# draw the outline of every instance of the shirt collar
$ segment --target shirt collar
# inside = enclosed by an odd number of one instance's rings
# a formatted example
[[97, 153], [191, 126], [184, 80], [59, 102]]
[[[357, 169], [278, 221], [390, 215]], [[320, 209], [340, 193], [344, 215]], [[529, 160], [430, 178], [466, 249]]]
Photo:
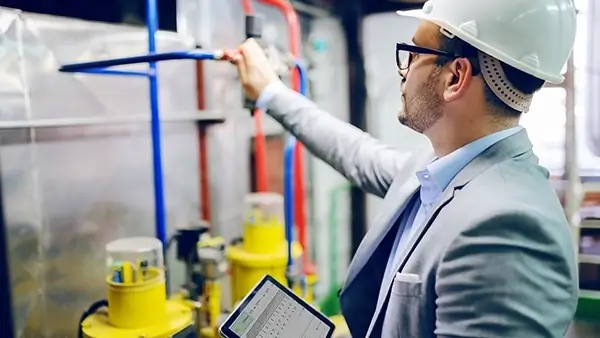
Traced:
[[420, 196], [423, 204], [431, 204], [437, 202], [443, 192], [458, 173], [476, 157], [488, 148], [498, 142], [506, 138], [515, 134], [523, 129], [520, 125], [519, 126], [504, 130], [485, 136], [466, 145], [441, 158], [437, 158], [427, 165], [426, 168], [416, 173], [416, 175], [421, 184]]

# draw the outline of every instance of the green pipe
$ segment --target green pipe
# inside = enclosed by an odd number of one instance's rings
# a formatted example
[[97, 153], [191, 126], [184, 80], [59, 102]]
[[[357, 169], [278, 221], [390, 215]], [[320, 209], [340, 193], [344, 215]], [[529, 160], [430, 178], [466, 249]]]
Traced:
[[328, 294], [321, 304], [321, 310], [327, 315], [331, 316], [339, 313], [339, 305], [337, 297], [338, 281], [338, 254], [337, 237], [336, 235], [338, 226], [337, 221], [339, 195], [349, 189], [352, 185], [345, 183], [332, 189], [329, 195], [330, 204], [329, 213], [328, 235], [329, 239], [329, 264], [330, 264], [328, 273], [330, 280]]

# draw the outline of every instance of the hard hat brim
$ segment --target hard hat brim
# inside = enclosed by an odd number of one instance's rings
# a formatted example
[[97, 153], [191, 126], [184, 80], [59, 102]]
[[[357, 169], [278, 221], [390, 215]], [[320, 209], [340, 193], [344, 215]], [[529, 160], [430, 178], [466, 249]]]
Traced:
[[420, 9], [415, 9], [417, 10], [400, 10], [396, 11], [396, 14], [400, 16], [407, 17], [411, 17], [421, 19], [426, 19], [427, 15], [423, 13], [424, 12]]

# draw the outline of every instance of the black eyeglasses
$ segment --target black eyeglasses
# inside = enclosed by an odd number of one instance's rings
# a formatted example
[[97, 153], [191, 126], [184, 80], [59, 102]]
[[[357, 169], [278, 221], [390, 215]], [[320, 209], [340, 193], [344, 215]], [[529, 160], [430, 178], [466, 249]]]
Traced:
[[454, 59], [459, 58], [464, 56], [435, 49], [402, 43], [396, 43], [396, 60], [397, 66], [399, 70], [407, 70], [413, 60], [415, 55], [420, 54], [436, 55], [441, 56], [445, 56]]

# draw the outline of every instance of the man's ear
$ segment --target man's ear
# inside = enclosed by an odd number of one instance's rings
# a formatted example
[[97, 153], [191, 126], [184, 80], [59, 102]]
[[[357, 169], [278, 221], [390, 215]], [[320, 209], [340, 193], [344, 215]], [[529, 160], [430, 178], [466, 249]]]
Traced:
[[472, 78], [472, 66], [470, 61], [466, 58], [457, 58], [450, 63], [446, 68], [446, 71], [444, 75], [444, 91], [443, 96], [445, 101], [449, 102], [457, 99], [464, 95], [470, 85]]

